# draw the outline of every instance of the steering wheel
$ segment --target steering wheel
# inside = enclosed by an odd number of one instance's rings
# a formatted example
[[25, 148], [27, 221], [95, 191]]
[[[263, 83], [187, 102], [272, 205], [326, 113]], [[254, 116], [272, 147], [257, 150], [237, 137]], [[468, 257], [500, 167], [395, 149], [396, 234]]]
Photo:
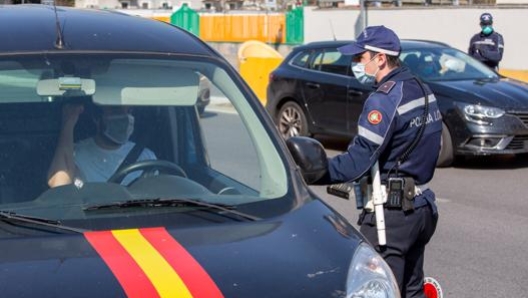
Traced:
[[187, 174], [185, 172], [181, 167], [174, 163], [169, 161], [163, 160], [146, 160], [136, 162], [125, 167], [119, 171], [113, 174], [108, 180], [108, 182], [113, 183], [119, 183], [129, 174], [133, 172], [139, 171], [143, 171], [142, 177], [153, 176], [157, 170], [158, 171], [164, 173], [171, 174], [187, 178]]

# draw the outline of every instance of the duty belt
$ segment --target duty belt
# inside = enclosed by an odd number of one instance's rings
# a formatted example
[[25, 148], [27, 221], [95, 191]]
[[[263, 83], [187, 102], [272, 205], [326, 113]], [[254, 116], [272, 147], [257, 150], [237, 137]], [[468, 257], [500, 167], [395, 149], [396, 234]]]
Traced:
[[[429, 189], [429, 188], [428, 184], [424, 184], [422, 185], [415, 185], [415, 193], [413, 201], [413, 204], [414, 208], [419, 208], [427, 205], [428, 201], [422, 194]], [[368, 212], [373, 212], [374, 210], [372, 202], [372, 200], [368, 199], [368, 196], [363, 198], [367, 199], [363, 204], [363, 208]], [[387, 186], [383, 184], [382, 185], [383, 189], [385, 193], [384, 194], [385, 198], [387, 195]], [[369, 188], [371, 187], [369, 183]]]
[[429, 188], [428, 184], [424, 184], [422, 185], [416, 185], [415, 188], [415, 195], [413, 204], [415, 209], [418, 208], [425, 206], [428, 204], [428, 200], [423, 196], [421, 196], [423, 193], [424, 192], [429, 189]]
[[424, 192], [429, 189], [429, 187], [427, 183], [426, 184], [420, 185], [415, 185], [415, 198], [420, 195]]

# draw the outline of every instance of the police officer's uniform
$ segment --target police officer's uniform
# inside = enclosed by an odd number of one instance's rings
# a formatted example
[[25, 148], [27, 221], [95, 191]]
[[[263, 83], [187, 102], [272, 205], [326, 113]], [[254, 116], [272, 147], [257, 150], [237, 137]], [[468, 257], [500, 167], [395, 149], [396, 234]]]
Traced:
[[[487, 35], [482, 31], [471, 37], [468, 54], [487, 65], [490, 68], [497, 70], [499, 63], [502, 59], [504, 48], [504, 40], [501, 34], [493, 31]], [[489, 26], [491, 28], [493, 21], [491, 14], [487, 13], [483, 13], [480, 18], [481, 22], [480, 23], [481, 27]]]
[[[412, 177], [417, 187], [417, 193], [413, 200], [414, 210], [405, 212], [401, 209], [393, 209], [385, 208], [386, 245], [381, 248], [378, 244], [375, 214], [364, 210], [360, 217], [361, 231], [385, 259], [392, 269], [398, 281], [403, 297], [423, 297], [423, 266], [425, 246], [434, 233], [438, 217], [434, 193], [426, 186], [433, 176], [440, 147], [440, 139], [442, 127], [441, 115], [435, 98], [428, 86], [422, 85], [428, 95], [428, 111], [425, 124], [423, 120], [425, 108], [425, 96], [417, 80], [407, 68], [402, 66], [394, 69], [384, 77], [378, 84], [377, 90], [371, 94], [365, 103], [358, 122], [358, 134], [351, 143], [345, 153], [329, 159], [328, 172], [324, 179], [331, 183], [351, 181], [369, 175], [370, 169], [378, 160], [382, 184], [386, 185], [389, 177], [399, 176]], [[374, 33], [359, 36], [356, 43], [376, 52], [381, 52], [392, 45], [375, 41]], [[426, 125], [416, 147], [398, 167], [397, 162], [416, 138], [422, 125]], [[397, 40], [397, 52], [399, 52], [399, 38], [391, 31]]]

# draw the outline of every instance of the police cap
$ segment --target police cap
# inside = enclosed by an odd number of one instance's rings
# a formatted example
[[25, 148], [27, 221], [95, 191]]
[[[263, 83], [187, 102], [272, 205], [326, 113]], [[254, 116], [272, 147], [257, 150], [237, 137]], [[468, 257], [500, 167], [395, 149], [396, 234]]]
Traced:
[[366, 51], [372, 51], [392, 56], [398, 56], [401, 50], [400, 41], [397, 35], [392, 30], [382, 26], [371, 26], [364, 29], [361, 34], [357, 37], [355, 41], [347, 45], [337, 48], [343, 55], [351, 55], [355, 56]]
[[489, 13], [483, 13], [480, 17], [480, 25], [492, 25], [493, 21], [493, 18], [491, 14]]

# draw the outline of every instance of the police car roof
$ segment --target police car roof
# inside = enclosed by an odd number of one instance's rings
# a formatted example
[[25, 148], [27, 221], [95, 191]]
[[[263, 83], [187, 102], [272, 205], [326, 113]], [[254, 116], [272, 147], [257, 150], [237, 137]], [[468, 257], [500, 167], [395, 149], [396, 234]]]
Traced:
[[[197, 37], [180, 28], [167, 23], [137, 16], [133, 16], [108, 10], [82, 9], [57, 6], [57, 13], [61, 26], [64, 44], [64, 50], [83, 51], [144, 51], [205, 55], [218, 57], [218, 54]], [[54, 7], [50, 5], [35, 5], [0, 5], [0, 52], [61, 51], [55, 46], [58, 33]]]

